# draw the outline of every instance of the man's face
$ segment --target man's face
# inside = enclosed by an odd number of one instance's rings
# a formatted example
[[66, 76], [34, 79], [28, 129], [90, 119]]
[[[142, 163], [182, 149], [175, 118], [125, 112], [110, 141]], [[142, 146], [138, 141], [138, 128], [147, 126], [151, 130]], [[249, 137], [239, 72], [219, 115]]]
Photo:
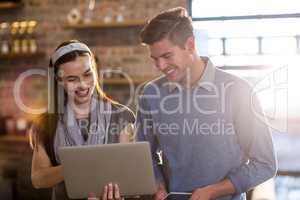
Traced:
[[186, 79], [187, 73], [189, 66], [190, 60], [191, 58], [190, 51], [187, 50], [187, 48], [182, 48], [179, 46], [174, 44], [166, 38], [154, 43], [155, 44], [149, 45], [151, 57], [159, 71], [160, 71], [165, 74], [168, 80], [174, 82], [181, 82]]

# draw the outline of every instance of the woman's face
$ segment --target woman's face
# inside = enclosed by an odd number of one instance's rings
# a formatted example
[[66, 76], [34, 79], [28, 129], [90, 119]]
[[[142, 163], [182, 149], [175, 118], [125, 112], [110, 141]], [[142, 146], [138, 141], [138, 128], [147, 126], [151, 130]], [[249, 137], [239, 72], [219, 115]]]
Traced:
[[96, 82], [96, 75], [93, 69], [91, 56], [87, 54], [88, 55], [79, 56], [73, 61], [72, 61], [59, 65], [58, 78], [59, 83], [62, 84], [68, 96], [68, 100], [73, 100], [76, 105], [84, 104], [90, 102], [93, 93], [95, 88]]

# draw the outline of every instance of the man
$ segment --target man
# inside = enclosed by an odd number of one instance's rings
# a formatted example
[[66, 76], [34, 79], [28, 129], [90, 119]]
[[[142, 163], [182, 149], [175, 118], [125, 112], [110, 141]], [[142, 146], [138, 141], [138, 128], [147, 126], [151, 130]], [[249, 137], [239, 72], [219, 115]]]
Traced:
[[245, 192], [275, 175], [277, 169], [272, 140], [267, 126], [263, 119], [263, 114], [256, 96], [252, 94], [251, 88], [247, 82], [235, 76], [214, 67], [210, 60], [198, 55], [195, 48], [195, 39], [190, 18], [184, 8], [179, 7], [162, 12], [151, 20], [143, 29], [141, 33], [142, 43], [148, 45], [151, 56], [156, 66], [164, 75], [146, 85], [139, 99], [139, 107], [137, 117], [137, 140], [150, 142], [154, 161], [158, 152], [162, 152], [162, 165], [158, 165], [155, 160], [154, 167], [158, 188], [155, 199], [160, 200], [164, 198], [168, 192], [192, 192], [191, 200], [207, 200], [211, 199], [226, 200], [238, 200], [245, 199]]

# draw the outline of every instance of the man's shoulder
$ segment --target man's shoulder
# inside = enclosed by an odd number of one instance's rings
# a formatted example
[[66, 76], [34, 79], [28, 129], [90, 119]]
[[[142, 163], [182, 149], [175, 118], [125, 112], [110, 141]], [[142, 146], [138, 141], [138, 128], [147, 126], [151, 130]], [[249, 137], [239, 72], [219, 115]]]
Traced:
[[161, 76], [160, 76], [150, 81], [145, 84], [143, 90], [143, 94], [155, 94], [162, 89], [163, 86], [164, 88], [164, 84], [168, 81], [166, 77], [163, 75]]
[[247, 80], [246, 79], [229, 72], [226, 71], [222, 69], [216, 68], [215, 77], [215, 81], [216, 83], [220, 82], [222, 83], [229, 84], [229, 83], [233, 85], [235, 89], [236, 88], [251, 89], [252, 87], [251, 83]]

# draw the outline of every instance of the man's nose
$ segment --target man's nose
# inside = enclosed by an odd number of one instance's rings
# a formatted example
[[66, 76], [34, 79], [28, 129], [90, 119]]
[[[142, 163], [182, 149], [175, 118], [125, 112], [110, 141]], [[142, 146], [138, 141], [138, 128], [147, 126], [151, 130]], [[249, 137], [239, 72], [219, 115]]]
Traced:
[[166, 70], [166, 66], [167, 66], [165, 61], [162, 59], [158, 59], [156, 62], [156, 66], [160, 71], [164, 71], [165, 68]]

